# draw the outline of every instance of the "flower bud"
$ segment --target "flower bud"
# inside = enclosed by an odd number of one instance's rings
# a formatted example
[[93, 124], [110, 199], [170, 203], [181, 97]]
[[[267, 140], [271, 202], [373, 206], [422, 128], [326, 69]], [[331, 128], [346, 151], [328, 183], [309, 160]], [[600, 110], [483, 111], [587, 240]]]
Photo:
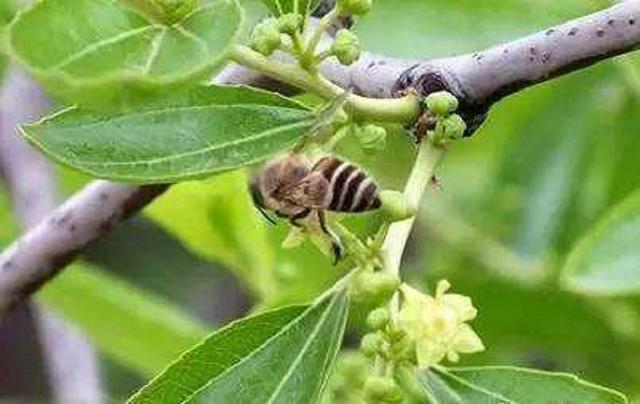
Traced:
[[281, 34], [278, 25], [278, 21], [274, 18], [269, 18], [256, 25], [251, 35], [250, 46], [256, 51], [266, 56], [270, 55], [281, 45]]
[[439, 116], [446, 116], [451, 113], [457, 109], [459, 104], [457, 98], [448, 92], [444, 91], [440, 91], [428, 95], [425, 101], [427, 108], [434, 113]]
[[338, 0], [338, 6], [340, 10], [340, 15], [363, 15], [369, 12], [372, 6], [372, 0]]
[[377, 355], [380, 351], [384, 342], [384, 338], [380, 334], [376, 333], [370, 333], [363, 336], [361, 340], [360, 349], [361, 353], [366, 357], [371, 358]]
[[368, 378], [366, 382], [365, 381], [364, 391], [366, 402], [371, 403], [398, 403], [403, 401], [403, 393], [394, 380], [390, 378], [377, 376], [373, 376]]
[[399, 221], [411, 218], [416, 215], [416, 209], [408, 204], [403, 194], [399, 192], [391, 190], [384, 190], [379, 193], [383, 211], [394, 221]]
[[351, 65], [359, 59], [361, 51], [359, 39], [353, 32], [343, 28], [338, 31], [331, 49], [332, 54], [336, 57], [341, 64], [346, 65]]
[[384, 328], [388, 324], [390, 319], [390, 315], [388, 309], [384, 308], [379, 308], [370, 312], [367, 317], [366, 322], [368, 327], [373, 330], [379, 330]]
[[386, 304], [397, 290], [401, 282], [399, 278], [395, 275], [384, 272], [364, 272], [355, 276], [351, 285], [351, 295], [354, 301], [372, 305], [379, 306]]
[[285, 34], [292, 35], [299, 30], [302, 26], [303, 20], [303, 16], [299, 14], [293, 13], [288, 13], [283, 15], [278, 18], [278, 27], [279, 31]]
[[453, 114], [443, 119], [442, 124], [444, 128], [445, 133], [448, 138], [453, 140], [462, 138], [467, 128], [465, 121], [457, 114]]
[[385, 128], [376, 125], [368, 124], [355, 131], [357, 137], [363, 149], [370, 152], [378, 152], [384, 150], [386, 146], [387, 132]]

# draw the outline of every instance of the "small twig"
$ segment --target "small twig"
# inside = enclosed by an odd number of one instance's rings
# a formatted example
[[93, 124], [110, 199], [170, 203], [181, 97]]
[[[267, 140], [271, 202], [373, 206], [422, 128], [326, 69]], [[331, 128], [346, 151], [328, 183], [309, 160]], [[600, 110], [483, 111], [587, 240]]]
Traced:
[[[417, 207], [421, 206], [423, 198], [435, 174], [436, 169], [440, 164], [445, 153], [445, 149], [440, 147], [434, 146], [429, 139], [424, 139], [421, 143], [416, 161], [405, 187], [404, 196], [406, 201], [409, 205]], [[411, 233], [416, 220], [415, 215], [414, 217], [391, 225], [384, 242], [383, 247], [385, 262], [384, 266], [386, 271], [395, 275], [399, 275], [402, 258]], [[396, 295], [390, 304], [390, 308], [392, 313], [396, 312], [398, 308], [398, 300]]]
[[[47, 110], [46, 98], [40, 89], [23, 72], [14, 68], [10, 72], [5, 86], [0, 97], [0, 163], [5, 181], [9, 188], [17, 218], [25, 231], [35, 225], [54, 208], [57, 195], [53, 168], [40, 154], [25, 143], [15, 129], [18, 124], [38, 118]], [[57, 403], [100, 403], [104, 401], [98, 367], [98, 361], [93, 348], [81, 332], [50, 311], [37, 305], [33, 305], [36, 323], [54, 398]]]

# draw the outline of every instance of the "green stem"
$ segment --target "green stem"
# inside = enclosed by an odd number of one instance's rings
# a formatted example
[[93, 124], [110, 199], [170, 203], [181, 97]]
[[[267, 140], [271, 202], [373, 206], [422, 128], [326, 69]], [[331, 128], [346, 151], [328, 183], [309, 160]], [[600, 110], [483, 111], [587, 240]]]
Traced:
[[[330, 82], [319, 75], [310, 73], [296, 66], [270, 59], [245, 46], [237, 45], [230, 50], [228, 57], [237, 63], [260, 72], [274, 79], [294, 86], [306, 91], [313, 93], [326, 100], [331, 100], [344, 92], [342, 88]], [[418, 98], [413, 95], [408, 95], [401, 98], [387, 99], [379, 99], [350, 95], [346, 102], [345, 109], [354, 115], [355, 119], [383, 122], [392, 122], [402, 124], [410, 124], [415, 122], [421, 111]]]
[[307, 57], [313, 57], [315, 51], [323, 36], [327, 30], [330, 26], [333, 20], [337, 15], [337, 9], [335, 8], [330, 11], [330, 12], [323, 16], [319, 22], [313, 35], [309, 41], [307, 47], [306, 51]]
[[[422, 199], [435, 174], [436, 170], [440, 164], [445, 153], [444, 147], [435, 146], [429, 139], [424, 139], [420, 145], [418, 155], [404, 191], [404, 196], [407, 202], [412, 206], [419, 207]], [[395, 275], [399, 275], [401, 262], [404, 251], [416, 219], [413, 218], [391, 224], [383, 245], [383, 249], [385, 258], [385, 271]], [[398, 310], [398, 300], [397, 295], [391, 300], [390, 309], [393, 318]]]

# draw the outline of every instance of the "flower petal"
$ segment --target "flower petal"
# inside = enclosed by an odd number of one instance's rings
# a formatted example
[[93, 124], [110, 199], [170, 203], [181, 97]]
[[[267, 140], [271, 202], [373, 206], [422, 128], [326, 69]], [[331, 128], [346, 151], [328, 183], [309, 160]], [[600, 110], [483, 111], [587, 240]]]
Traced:
[[451, 349], [457, 352], [462, 353], [473, 353], [482, 351], [486, 350], [480, 338], [470, 326], [466, 324], [461, 324], [459, 328], [454, 337], [451, 347]]
[[468, 321], [474, 319], [477, 315], [477, 309], [473, 306], [472, 301], [469, 297], [463, 295], [457, 294], [447, 294], [442, 296], [441, 300], [443, 304], [455, 311], [460, 322]]

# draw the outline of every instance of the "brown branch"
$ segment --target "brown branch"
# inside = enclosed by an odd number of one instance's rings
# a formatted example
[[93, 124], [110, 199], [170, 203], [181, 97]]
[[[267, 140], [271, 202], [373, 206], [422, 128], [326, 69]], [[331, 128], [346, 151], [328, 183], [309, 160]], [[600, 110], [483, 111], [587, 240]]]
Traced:
[[[329, 61], [321, 68], [326, 77], [344, 88], [351, 87], [359, 94], [371, 97], [391, 97], [403, 91], [415, 91], [424, 95], [434, 91], [447, 90], [455, 94], [461, 101], [461, 113], [469, 125], [469, 135], [482, 123], [491, 105], [503, 97], [536, 84], [640, 47], [640, 0], [627, 0], [608, 9], [506, 44], [468, 55], [422, 62], [394, 59], [382, 56], [364, 55], [359, 62], [347, 68]], [[97, 181], [71, 198], [51, 216], [21, 238], [0, 256], [0, 313], [11, 305], [32, 293], [59, 271], [90, 243], [98, 238], [120, 221], [139, 210], [165, 190], [165, 186], [137, 187]], [[287, 87], [237, 66], [229, 66], [218, 78], [218, 82], [245, 84], [266, 87], [273, 90], [290, 91]]]
[[[57, 189], [52, 167], [42, 155], [26, 144], [15, 129], [18, 124], [32, 121], [42, 115], [48, 108], [46, 98], [40, 89], [20, 70], [12, 68], [0, 97], [0, 167], [9, 189], [15, 214], [23, 229], [28, 229], [35, 225], [56, 207]], [[80, 331], [50, 311], [35, 304], [32, 307], [50, 383], [55, 401], [61, 403], [104, 402], [98, 368], [98, 360], [93, 348]]]

